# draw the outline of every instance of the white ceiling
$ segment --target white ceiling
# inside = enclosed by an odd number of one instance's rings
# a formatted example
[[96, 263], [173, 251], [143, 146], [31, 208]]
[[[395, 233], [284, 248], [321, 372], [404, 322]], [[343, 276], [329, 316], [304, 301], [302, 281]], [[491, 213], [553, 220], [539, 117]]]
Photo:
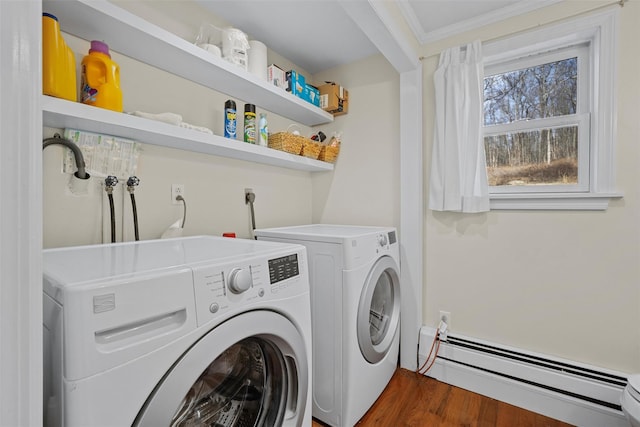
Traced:
[[[369, 1], [361, 0], [197, 0], [215, 14], [246, 33], [253, 39], [260, 40], [273, 50], [313, 74], [340, 65], [364, 58], [378, 52], [372, 42], [362, 33], [342, 7], [341, 1]], [[419, 43], [423, 44], [546, 6], [559, 0], [371, 0], [372, 2], [395, 1]]]

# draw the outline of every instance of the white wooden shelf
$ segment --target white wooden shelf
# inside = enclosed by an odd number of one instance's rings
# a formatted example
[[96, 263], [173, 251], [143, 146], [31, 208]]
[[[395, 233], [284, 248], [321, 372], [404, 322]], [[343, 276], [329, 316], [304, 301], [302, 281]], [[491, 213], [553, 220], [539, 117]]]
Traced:
[[265, 164], [293, 169], [315, 172], [333, 170], [333, 164], [260, 146], [205, 133], [161, 122], [78, 103], [43, 95], [42, 99], [43, 121], [44, 126], [56, 128], [71, 128], [132, 139], [144, 143]]
[[103, 40], [109, 45], [110, 49], [181, 77], [283, 116], [300, 123], [310, 126], [332, 122], [333, 116], [319, 108], [277, 87], [259, 79], [245, 70], [207, 52], [191, 43], [120, 8], [104, 0], [43, 0], [43, 12], [51, 13], [58, 18], [63, 31], [86, 40]]
[[[59, 20], [63, 31], [87, 40], [105, 40], [112, 50], [243, 101], [255, 104], [262, 108], [309, 126], [328, 123], [334, 119], [332, 115], [311, 104], [259, 79], [255, 76], [238, 67], [199, 48], [193, 44], [122, 9], [105, 0], [43, 0], [43, 11], [54, 14]], [[43, 96], [43, 125], [58, 128], [72, 128], [128, 138], [144, 143], [306, 171], [329, 171], [334, 169], [332, 164], [200, 132], [146, 119], [50, 97]]]

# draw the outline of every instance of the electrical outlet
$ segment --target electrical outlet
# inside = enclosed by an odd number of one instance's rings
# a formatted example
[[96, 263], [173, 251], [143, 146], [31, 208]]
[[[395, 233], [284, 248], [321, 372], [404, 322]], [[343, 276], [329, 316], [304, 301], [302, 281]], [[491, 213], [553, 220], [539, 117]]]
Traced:
[[446, 323], [447, 325], [447, 329], [450, 330], [451, 328], [451, 313], [447, 311], [440, 311], [439, 314], [439, 321], [442, 321]]
[[171, 187], [171, 198], [172, 204], [181, 204], [182, 202], [175, 199], [179, 196], [185, 197], [185, 188], [184, 184], [172, 184]]

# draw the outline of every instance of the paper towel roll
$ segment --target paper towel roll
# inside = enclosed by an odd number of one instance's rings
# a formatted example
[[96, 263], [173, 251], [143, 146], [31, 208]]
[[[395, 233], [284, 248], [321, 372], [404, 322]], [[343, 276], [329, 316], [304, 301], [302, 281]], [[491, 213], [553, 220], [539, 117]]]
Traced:
[[248, 71], [263, 80], [267, 81], [267, 49], [265, 45], [261, 42], [256, 40], [250, 40], [249, 45], [250, 47], [248, 51]]
[[198, 44], [198, 46], [212, 54], [218, 57], [221, 57], [221, 49], [217, 46], [213, 44], [208, 44], [204, 43], [206, 44]]

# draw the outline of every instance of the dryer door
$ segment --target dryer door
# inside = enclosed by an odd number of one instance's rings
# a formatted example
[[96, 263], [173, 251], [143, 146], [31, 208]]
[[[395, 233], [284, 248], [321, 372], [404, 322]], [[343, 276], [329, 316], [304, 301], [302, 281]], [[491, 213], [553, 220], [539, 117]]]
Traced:
[[376, 363], [383, 359], [391, 346], [398, 329], [400, 314], [400, 295], [399, 268], [392, 258], [388, 256], [383, 256], [375, 263], [364, 284], [358, 307], [357, 326], [358, 343], [362, 354], [369, 363]]
[[216, 327], [192, 346], [170, 369], [148, 399], [133, 425], [146, 426], [270, 426], [299, 426], [303, 424], [309, 381], [306, 350], [303, 338], [291, 322], [275, 312], [256, 311], [239, 315]]

